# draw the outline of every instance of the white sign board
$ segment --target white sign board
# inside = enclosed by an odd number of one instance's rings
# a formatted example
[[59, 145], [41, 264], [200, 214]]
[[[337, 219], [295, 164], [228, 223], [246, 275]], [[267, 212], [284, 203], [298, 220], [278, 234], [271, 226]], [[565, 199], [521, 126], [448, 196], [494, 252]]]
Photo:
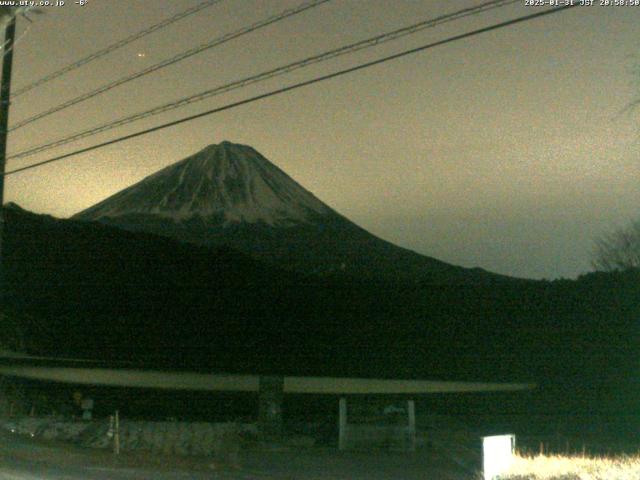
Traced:
[[512, 464], [515, 451], [515, 435], [509, 434], [505, 435], [500, 435], [483, 437], [483, 467], [485, 480], [493, 480], [508, 470]]

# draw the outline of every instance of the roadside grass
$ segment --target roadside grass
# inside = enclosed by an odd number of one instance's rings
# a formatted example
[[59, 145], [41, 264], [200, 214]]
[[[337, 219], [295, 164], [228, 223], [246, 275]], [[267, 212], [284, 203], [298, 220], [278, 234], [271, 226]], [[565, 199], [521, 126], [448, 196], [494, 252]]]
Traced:
[[528, 456], [520, 454], [516, 455], [513, 463], [507, 474], [501, 476], [500, 480], [640, 480], [640, 453], [632, 455], [625, 455], [606, 457], [575, 455], [577, 456], [543, 455]]

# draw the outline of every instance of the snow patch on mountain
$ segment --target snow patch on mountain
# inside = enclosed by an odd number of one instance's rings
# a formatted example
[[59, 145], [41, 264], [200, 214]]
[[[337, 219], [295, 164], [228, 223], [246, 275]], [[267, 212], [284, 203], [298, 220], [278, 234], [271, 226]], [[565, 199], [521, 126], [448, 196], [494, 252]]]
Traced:
[[330, 208], [251, 147], [225, 142], [218, 145], [212, 145], [195, 154], [152, 175], [75, 216], [85, 220], [97, 220], [101, 218], [115, 218], [127, 215], [144, 214], [163, 217], [179, 222], [196, 217], [225, 224], [242, 222], [253, 223], [262, 222], [269, 225], [285, 225], [311, 221], [314, 216], [335, 213]]

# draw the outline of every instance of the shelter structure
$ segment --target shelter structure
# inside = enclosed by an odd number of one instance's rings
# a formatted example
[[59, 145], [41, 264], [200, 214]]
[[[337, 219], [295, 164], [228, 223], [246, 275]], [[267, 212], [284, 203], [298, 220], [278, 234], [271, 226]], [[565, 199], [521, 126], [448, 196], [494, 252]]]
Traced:
[[[503, 392], [530, 390], [535, 388], [535, 384], [517, 383], [491, 383], [448, 381], [325, 377], [242, 375], [137, 369], [124, 367], [104, 367], [97, 362], [33, 357], [21, 355], [8, 355], [0, 356], [0, 375], [42, 381], [100, 386], [222, 392], [248, 392], [257, 393], [259, 397], [258, 429], [265, 438], [279, 437], [282, 432], [283, 416], [283, 399], [286, 394], [316, 394], [337, 395], [343, 398], [348, 395], [398, 395], [409, 396], [436, 393]], [[342, 433], [342, 445], [346, 445], [348, 433], [346, 410], [346, 400], [341, 400], [340, 405]], [[415, 414], [413, 402], [409, 401], [409, 426], [415, 434]]]

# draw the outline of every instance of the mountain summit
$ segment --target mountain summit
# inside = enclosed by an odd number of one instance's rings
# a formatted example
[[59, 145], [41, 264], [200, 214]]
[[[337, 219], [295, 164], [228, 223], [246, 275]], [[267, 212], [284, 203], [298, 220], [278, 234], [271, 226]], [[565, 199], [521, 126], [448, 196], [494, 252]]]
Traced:
[[312, 218], [333, 213], [333, 211], [251, 147], [225, 141], [218, 145], [212, 145], [195, 154], [152, 175], [81, 213], [76, 218], [96, 220], [133, 215], [152, 215], [180, 222], [196, 217], [207, 219], [213, 223], [227, 225], [231, 223], [262, 223], [272, 226], [284, 226], [299, 222], [305, 222]]
[[465, 269], [401, 248], [372, 235], [326, 205], [251, 147], [226, 142], [211, 146], [148, 177], [74, 216], [75, 220], [96, 221], [129, 230], [150, 232], [187, 242], [212, 246], [226, 245], [283, 268], [320, 275], [337, 275], [366, 280], [401, 281], [437, 283], [483, 283], [507, 278], [478, 269]]

